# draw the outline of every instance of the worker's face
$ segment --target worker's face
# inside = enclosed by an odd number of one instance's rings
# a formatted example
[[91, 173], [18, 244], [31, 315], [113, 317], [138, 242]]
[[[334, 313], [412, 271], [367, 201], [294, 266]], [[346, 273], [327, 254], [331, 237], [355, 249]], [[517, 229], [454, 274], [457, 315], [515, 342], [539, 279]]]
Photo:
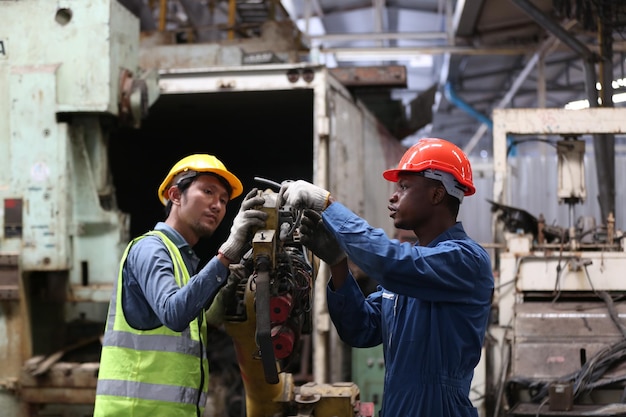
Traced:
[[198, 177], [180, 197], [180, 207], [178, 211], [179, 221], [187, 228], [199, 238], [211, 236], [224, 218], [229, 197], [228, 191], [215, 176], [202, 175]]
[[394, 192], [389, 200], [390, 217], [394, 218], [394, 226], [399, 229], [408, 230], [417, 230], [431, 219], [435, 205], [433, 203], [437, 197], [437, 182], [414, 174], [406, 173], [400, 173]]

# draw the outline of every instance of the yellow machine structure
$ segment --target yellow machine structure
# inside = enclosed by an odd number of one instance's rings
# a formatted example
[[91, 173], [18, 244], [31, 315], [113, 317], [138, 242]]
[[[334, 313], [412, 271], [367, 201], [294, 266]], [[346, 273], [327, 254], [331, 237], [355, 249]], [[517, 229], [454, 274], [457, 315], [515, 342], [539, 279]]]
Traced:
[[318, 384], [313, 381], [297, 387], [289, 370], [293, 369], [300, 357], [300, 336], [312, 333], [314, 266], [306, 250], [299, 242], [299, 215], [297, 211], [281, 205], [281, 195], [268, 189], [262, 192], [266, 200], [263, 210], [268, 213], [266, 229], [258, 230], [253, 237], [251, 251], [241, 264], [231, 267], [231, 272], [242, 277], [234, 300], [228, 300], [224, 324], [226, 330], [233, 340], [246, 395], [246, 417], [300, 416], [333, 417], [365, 417], [373, 415], [373, 404], [360, 402], [358, 387], [352, 382], [328, 384]]

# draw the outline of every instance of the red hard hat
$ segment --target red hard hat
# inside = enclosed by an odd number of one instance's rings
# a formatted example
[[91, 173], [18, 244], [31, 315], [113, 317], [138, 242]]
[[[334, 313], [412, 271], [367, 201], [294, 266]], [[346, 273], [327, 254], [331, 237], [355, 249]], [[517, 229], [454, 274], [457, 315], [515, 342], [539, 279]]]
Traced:
[[388, 180], [394, 182], [398, 182], [398, 174], [401, 172], [420, 172], [429, 169], [442, 171], [451, 174], [456, 180], [460, 184], [465, 187], [464, 195], [467, 196], [474, 194], [476, 190], [473, 184], [471, 165], [466, 155], [459, 147], [448, 141], [437, 138], [422, 138], [405, 152], [396, 169], [387, 170], [383, 172], [383, 177]]

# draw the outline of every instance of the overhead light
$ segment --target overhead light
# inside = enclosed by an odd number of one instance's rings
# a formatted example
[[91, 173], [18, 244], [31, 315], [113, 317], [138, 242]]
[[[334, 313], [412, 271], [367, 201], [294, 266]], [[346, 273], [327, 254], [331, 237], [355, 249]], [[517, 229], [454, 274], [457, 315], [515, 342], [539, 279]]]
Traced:
[[[612, 87], [613, 89], [617, 89], [622, 87], [626, 87], [626, 79], [624, 78], [619, 78], [621, 79], [613, 80], [612, 83]], [[599, 91], [603, 88], [599, 82], [597, 83], [596, 84], [596, 89]]]
[[[570, 110], [578, 110], [588, 108], [589, 104], [588, 100], [584, 99], [585, 100], [579, 100], [570, 102], [565, 105], [564, 108]], [[613, 103], [619, 103], [626, 102], [626, 93], [619, 93], [613, 95]], [[601, 99], [599, 98], [597, 103], [601, 104]]]
[[626, 87], [626, 80], [625, 78], [621, 78], [613, 81], [612, 84], [613, 89], [617, 89], [621, 87]]
[[578, 110], [582, 109], [587, 108], [589, 107], [589, 103], [588, 100], [578, 100], [567, 103], [564, 107], [565, 109], [572, 110]]
[[620, 93], [613, 95], [613, 103], [617, 103], [626, 102], [626, 93]]
[[[587, 108], [589, 107], [589, 103], [587, 99], [582, 100], [578, 100], [567, 103], [564, 107], [565, 109], [576, 110]], [[626, 86], [626, 78], [621, 78], [616, 80], [612, 81], [612, 88], [615, 89], [621, 88]], [[613, 95], [612, 103], [617, 103], [626, 102], [626, 93], [618, 93]], [[596, 82], [596, 88], [599, 92], [601, 89], [601, 84]], [[601, 98], [598, 98], [598, 104], [601, 104]]]

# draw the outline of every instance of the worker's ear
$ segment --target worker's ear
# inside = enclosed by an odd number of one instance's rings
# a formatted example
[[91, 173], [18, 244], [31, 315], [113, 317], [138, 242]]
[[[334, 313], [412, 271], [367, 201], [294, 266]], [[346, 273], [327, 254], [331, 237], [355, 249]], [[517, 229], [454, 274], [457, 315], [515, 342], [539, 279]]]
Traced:
[[179, 205], [180, 203], [181, 194], [182, 194], [178, 186], [176, 185], [172, 185], [174, 186], [169, 187], [167, 191], [168, 199], [175, 205]]
[[431, 200], [434, 205], [437, 205], [442, 203], [445, 199], [447, 193], [443, 185], [439, 186], [439, 185], [432, 187]]

